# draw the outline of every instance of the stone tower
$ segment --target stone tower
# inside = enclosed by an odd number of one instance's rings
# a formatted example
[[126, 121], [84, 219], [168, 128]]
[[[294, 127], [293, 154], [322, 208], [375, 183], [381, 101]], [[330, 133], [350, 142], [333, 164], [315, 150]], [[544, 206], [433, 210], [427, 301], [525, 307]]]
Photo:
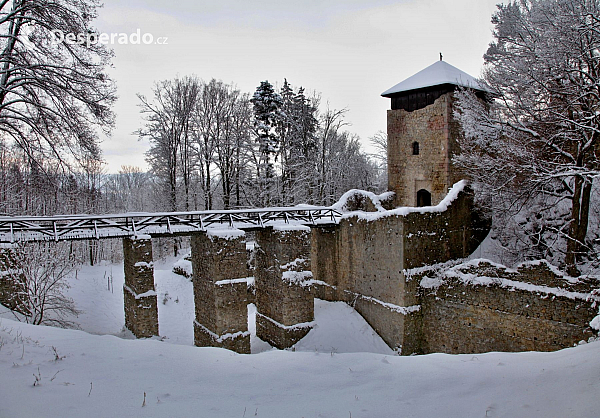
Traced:
[[396, 206], [427, 206], [437, 204], [447, 195], [448, 189], [462, 177], [453, 167], [452, 156], [458, 150], [457, 137], [461, 132], [453, 116], [453, 93], [457, 86], [472, 88], [483, 98], [485, 93], [475, 78], [440, 59], [440, 60], [382, 93], [383, 97], [391, 98], [391, 109], [387, 112], [388, 153], [388, 189], [396, 192]]

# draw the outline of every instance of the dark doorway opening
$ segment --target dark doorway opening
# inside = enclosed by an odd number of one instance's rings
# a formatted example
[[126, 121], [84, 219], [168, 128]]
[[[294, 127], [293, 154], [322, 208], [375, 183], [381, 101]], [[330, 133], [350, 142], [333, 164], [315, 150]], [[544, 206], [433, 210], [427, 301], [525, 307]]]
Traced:
[[431, 193], [424, 189], [422, 189], [417, 192], [417, 207], [431, 206]]

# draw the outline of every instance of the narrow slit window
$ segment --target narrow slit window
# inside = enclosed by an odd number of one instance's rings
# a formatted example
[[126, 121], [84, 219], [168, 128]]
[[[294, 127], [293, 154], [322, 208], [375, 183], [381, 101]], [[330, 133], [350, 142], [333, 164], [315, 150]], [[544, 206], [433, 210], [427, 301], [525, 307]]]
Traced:
[[419, 155], [420, 151], [419, 146], [419, 144], [416, 140], [412, 145], [412, 154], [415, 155]]

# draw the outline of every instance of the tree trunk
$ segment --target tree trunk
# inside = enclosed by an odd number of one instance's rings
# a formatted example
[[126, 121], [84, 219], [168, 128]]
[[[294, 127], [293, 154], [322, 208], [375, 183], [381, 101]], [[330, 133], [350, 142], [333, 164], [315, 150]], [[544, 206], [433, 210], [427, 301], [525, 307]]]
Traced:
[[572, 204], [571, 221], [567, 245], [567, 251], [565, 260], [567, 272], [570, 276], [577, 277], [580, 273], [577, 267], [578, 258], [584, 250], [585, 240], [587, 233], [591, 193], [592, 186], [591, 182], [584, 178], [580, 177], [576, 177]]

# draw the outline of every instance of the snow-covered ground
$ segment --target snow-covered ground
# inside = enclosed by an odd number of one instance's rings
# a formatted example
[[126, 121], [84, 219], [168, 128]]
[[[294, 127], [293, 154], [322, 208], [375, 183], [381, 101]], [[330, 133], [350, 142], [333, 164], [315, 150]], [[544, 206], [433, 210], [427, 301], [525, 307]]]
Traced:
[[[76, 318], [72, 318], [82, 330], [93, 334], [118, 336], [123, 338], [134, 339], [133, 335], [124, 328], [123, 296], [122, 289], [124, 280], [123, 265], [105, 264], [92, 267], [84, 265], [70, 281], [71, 287], [66, 294], [76, 301], [77, 308], [83, 312]], [[342, 302], [334, 303], [315, 300], [315, 318], [317, 325], [294, 349], [298, 351], [345, 352], [373, 352], [392, 355], [392, 351], [364, 320], [359, 314]], [[158, 296], [159, 320], [159, 333], [162, 340], [169, 343], [184, 345], [193, 345], [193, 330], [194, 308], [192, 281], [172, 272], [173, 265], [178, 262], [173, 259], [155, 263], [155, 283]], [[249, 328], [252, 333], [251, 340], [252, 352], [256, 353], [271, 349], [270, 345], [255, 337], [255, 305], [249, 304]], [[0, 317], [11, 318], [11, 314], [3, 313]]]
[[[553, 353], [492, 353], [472, 355], [432, 355], [408, 357], [396, 357], [358, 314], [344, 304], [315, 301], [316, 326], [291, 352], [274, 350], [254, 336], [251, 340], [253, 355], [240, 355], [218, 348], [199, 348], [192, 345], [193, 295], [190, 281], [172, 273], [173, 259], [155, 264], [161, 339], [133, 340], [129, 332], [123, 330], [122, 265], [106, 265], [81, 268], [69, 292], [84, 313], [77, 318], [81, 331], [32, 326], [16, 322], [5, 312], [0, 320], [0, 417], [154, 417], [460, 417], [600, 417], [600, 342], [591, 343]], [[251, 320], [255, 310], [251, 304], [248, 314]]]

